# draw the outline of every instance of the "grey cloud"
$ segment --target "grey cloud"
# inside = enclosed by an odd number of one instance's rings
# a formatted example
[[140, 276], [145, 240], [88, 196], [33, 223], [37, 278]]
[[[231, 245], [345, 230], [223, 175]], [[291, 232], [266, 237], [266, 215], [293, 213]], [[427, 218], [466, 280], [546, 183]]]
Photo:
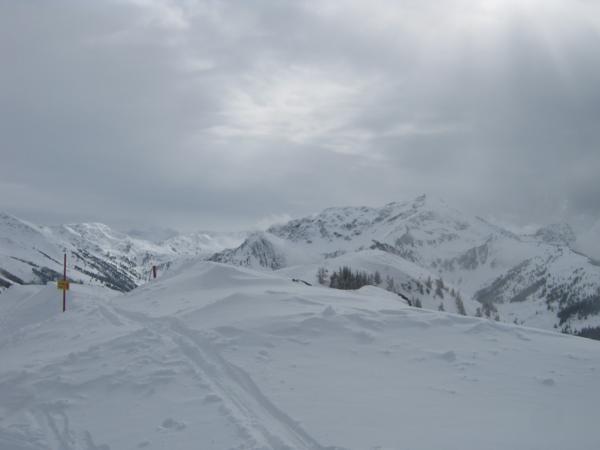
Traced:
[[0, 177], [1, 207], [37, 220], [100, 220], [126, 227], [144, 223], [189, 228], [243, 228], [274, 214], [302, 215], [335, 204], [380, 204], [426, 192], [437, 194], [472, 212], [507, 217], [522, 224], [600, 215], [599, 186], [594, 175], [600, 171], [600, 72], [598, 7], [591, 3], [562, 0], [532, 2], [535, 10], [500, 0], [490, 11], [461, 0], [446, 2], [377, 2], [183, 1], [137, 1], [83, 2], [62, 0], [54, 2], [1, 2], [0, 7]]

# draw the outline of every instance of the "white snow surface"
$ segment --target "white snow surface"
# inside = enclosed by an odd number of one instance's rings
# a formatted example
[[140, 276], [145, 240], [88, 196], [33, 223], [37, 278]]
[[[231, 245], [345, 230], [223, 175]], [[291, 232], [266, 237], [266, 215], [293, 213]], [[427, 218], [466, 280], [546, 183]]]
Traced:
[[60, 313], [60, 295], [54, 286], [11, 286], [0, 298], [0, 450], [41, 449], [357, 449], [558, 450], [600, 448], [600, 431], [596, 425], [600, 393], [596, 386], [600, 369], [600, 344], [596, 341], [474, 318], [408, 307], [399, 297], [371, 286], [352, 293], [293, 282], [283, 274], [199, 261], [175, 266], [162, 278], [122, 295], [98, 286], [73, 285], [68, 295], [68, 312]]

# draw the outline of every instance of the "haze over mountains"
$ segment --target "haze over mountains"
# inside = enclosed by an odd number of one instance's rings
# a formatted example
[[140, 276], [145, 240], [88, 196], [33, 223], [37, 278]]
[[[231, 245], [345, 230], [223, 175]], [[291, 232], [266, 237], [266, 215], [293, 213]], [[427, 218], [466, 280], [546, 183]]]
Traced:
[[146, 282], [153, 263], [165, 271], [171, 263], [184, 258], [197, 258], [277, 272], [285, 276], [316, 284], [318, 269], [325, 269], [327, 276], [323, 283], [328, 284], [330, 275], [343, 266], [368, 273], [380, 272], [381, 280], [379, 286], [393, 291], [414, 304], [452, 312], [462, 311], [458, 299], [468, 314], [537, 327], [596, 336], [600, 325], [600, 263], [573, 248], [577, 238], [568, 224], [555, 224], [544, 227], [529, 235], [518, 235], [483, 219], [466, 215], [435, 198], [421, 196], [410, 201], [391, 203], [380, 208], [361, 207], [329, 208], [319, 214], [270, 227], [266, 232], [246, 233], [200, 232], [182, 235], [168, 230], [137, 231], [128, 236], [97, 223], [45, 227], [35, 225], [5, 214], [0, 216], [0, 284], [4, 289], [12, 284], [44, 283], [60, 277], [63, 249], [67, 250], [70, 262], [69, 275], [74, 281], [104, 285], [124, 293]]

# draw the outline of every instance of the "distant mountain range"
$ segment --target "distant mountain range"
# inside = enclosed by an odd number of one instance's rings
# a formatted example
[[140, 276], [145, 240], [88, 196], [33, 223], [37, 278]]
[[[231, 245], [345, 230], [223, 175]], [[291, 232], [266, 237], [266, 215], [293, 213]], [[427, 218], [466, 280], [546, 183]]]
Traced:
[[362, 207], [329, 208], [318, 214], [271, 227], [266, 232], [238, 233], [202, 232], [187, 234], [154, 230], [124, 234], [98, 223], [42, 227], [0, 213], [0, 290], [13, 284], [44, 283], [60, 277], [63, 250], [67, 251], [70, 263], [70, 276], [74, 281], [105, 285], [119, 291], [128, 291], [145, 282], [152, 264], [158, 264], [162, 271], [174, 261], [184, 258], [196, 258], [272, 271], [312, 284], [320, 282], [329, 285], [332, 274], [342, 267], [380, 276], [379, 287], [390, 290], [415, 305], [542, 328], [600, 337], [600, 263], [576, 249], [576, 235], [568, 224], [552, 224], [527, 235], [517, 234], [481, 218], [469, 216], [434, 198], [422, 196], [410, 201], [391, 203], [380, 208]]
[[315, 283], [318, 267], [326, 268], [328, 274], [342, 266], [373, 273], [378, 270], [384, 279], [392, 278], [397, 293], [426, 307], [458, 312], [456, 298], [460, 297], [468, 315], [480, 315], [531, 326], [594, 335], [600, 330], [600, 263], [572, 248], [576, 238], [569, 225], [557, 224], [544, 227], [530, 235], [518, 235], [483, 219], [466, 215], [437, 199], [421, 196], [412, 201], [387, 204], [381, 208], [330, 208], [317, 215], [292, 221], [284, 225], [273, 226], [264, 233], [253, 234], [237, 248], [225, 250], [212, 256], [211, 261], [277, 270]]
[[63, 253], [68, 253], [68, 277], [75, 282], [103, 285], [122, 292], [129, 291], [148, 280], [152, 264], [163, 270], [174, 260], [183, 258], [206, 257], [228, 246], [239, 244], [245, 237], [245, 233], [200, 232], [185, 234], [175, 234], [165, 240], [154, 242], [119, 232], [102, 223], [89, 223], [71, 224], [52, 227], [39, 226], [0, 212], [0, 290], [14, 284], [42, 284], [62, 277]]

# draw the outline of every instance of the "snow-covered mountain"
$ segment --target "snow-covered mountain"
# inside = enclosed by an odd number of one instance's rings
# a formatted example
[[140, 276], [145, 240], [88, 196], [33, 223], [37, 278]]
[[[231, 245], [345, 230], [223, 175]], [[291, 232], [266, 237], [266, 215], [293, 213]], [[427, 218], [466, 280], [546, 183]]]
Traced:
[[[272, 227], [263, 233], [252, 235], [238, 248], [223, 251], [212, 256], [210, 260], [251, 267], [281, 270], [314, 283], [318, 267], [324, 267], [330, 272], [342, 266], [372, 272], [376, 270], [395, 279], [396, 290], [406, 298], [418, 298], [424, 306], [457, 311], [456, 296], [460, 296], [469, 314], [477, 314], [544, 328], [557, 328], [573, 332], [600, 327], [600, 265], [592, 259], [572, 249], [575, 237], [569, 225], [552, 225], [541, 229], [532, 235], [518, 235], [480, 218], [466, 215], [435, 198], [421, 196], [411, 201], [388, 204], [381, 208], [353, 207], [327, 209], [319, 214]], [[431, 292], [436, 282], [445, 287], [432, 296]], [[381, 264], [384, 258], [390, 264]], [[454, 296], [443, 295], [454, 292]]]
[[353, 292], [295, 283], [282, 274], [201, 261], [174, 266], [165, 276], [124, 295], [99, 286], [73, 285], [66, 314], [61, 313], [54, 286], [12, 286], [0, 299], [0, 449], [15, 450], [165, 449], [318, 450], [412, 449], [511, 450], [597, 449], [600, 444], [596, 413], [600, 398], [597, 383], [600, 361], [598, 342], [514, 325], [409, 307], [397, 295], [369, 286]]
[[[428, 266], [437, 259], [441, 251], [451, 257], [460, 257], [466, 248], [475, 248], [493, 236], [518, 238], [512, 234], [477, 218], [470, 219], [440, 201], [422, 196], [411, 202], [391, 203], [382, 208], [352, 207], [327, 209], [318, 215], [290, 221], [286, 224], [271, 227], [264, 234], [251, 236], [240, 248], [213, 256], [214, 260], [239, 264], [250, 264], [256, 266], [255, 256], [262, 252], [264, 258], [259, 262], [260, 266], [275, 268], [280, 263], [263, 259], [270, 257], [287, 261], [286, 265], [309, 261], [316, 262], [351, 252], [376, 249], [396, 254], [413, 263]], [[269, 254], [270, 250], [278, 254]]]
[[163, 241], [152, 242], [120, 233], [102, 224], [78, 224], [53, 227], [41, 227], [5, 214], [0, 215], [0, 290], [12, 284], [41, 283], [59, 278], [62, 267], [62, 252], [66, 250], [70, 260], [69, 275], [74, 281], [104, 285], [125, 292], [147, 281], [151, 264], [157, 264], [161, 269], [176, 260], [198, 257], [212, 261], [281, 272], [285, 276], [316, 284], [318, 271], [322, 282], [328, 284], [336, 271], [345, 266], [370, 276], [378, 274], [378, 285], [396, 293], [409, 302], [426, 308], [486, 317], [548, 329], [557, 329], [596, 337], [600, 336], [600, 263], [580, 252], [572, 229], [566, 224], [549, 225], [527, 235], [519, 235], [480, 218], [467, 215], [432, 197], [422, 196], [410, 201], [391, 203], [380, 208], [359, 207], [329, 208], [318, 214], [273, 226], [266, 231], [251, 234], [198, 232], [173, 236]]
[[63, 269], [63, 253], [67, 252], [68, 266], [68, 277], [74, 281], [89, 284], [100, 284], [119, 291], [128, 291], [148, 280], [151, 264], [163, 268], [176, 259], [207, 256], [228, 246], [239, 244], [245, 235], [241, 233], [221, 233], [201, 232], [175, 236], [158, 243], [132, 237], [100, 223], [81, 223], [49, 227], [36, 225], [4, 213], [0, 213], [0, 290], [15, 284], [41, 284], [61, 278]]

